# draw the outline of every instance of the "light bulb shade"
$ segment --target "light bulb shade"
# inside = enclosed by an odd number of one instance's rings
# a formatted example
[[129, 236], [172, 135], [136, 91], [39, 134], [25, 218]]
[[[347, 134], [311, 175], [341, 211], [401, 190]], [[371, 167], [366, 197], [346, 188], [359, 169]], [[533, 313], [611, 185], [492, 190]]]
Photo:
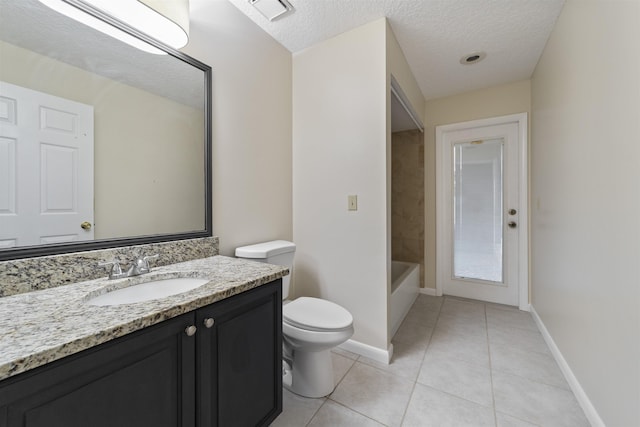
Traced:
[[176, 49], [183, 47], [188, 43], [189, 23], [189, 0], [82, 0], [86, 3], [90, 4], [134, 28]]
[[59, 13], [60, 13], [81, 23], [121, 41], [129, 45], [146, 52], [154, 54], [166, 54], [165, 52], [125, 32], [114, 26], [95, 17], [72, 5], [61, 0], [40, 0], [40, 2]]
[[148, 34], [161, 41], [168, 40], [164, 42], [172, 47], [179, 48], [184, 46], [188, 43], [190, 15], [189, 14], [189, 0], [137, 0], [153, 10], [161, 16], [157, 20], [164, 19], [163, 23], [159, 22], [157, 27], [160, 34], [156, 35], [150, 33]]

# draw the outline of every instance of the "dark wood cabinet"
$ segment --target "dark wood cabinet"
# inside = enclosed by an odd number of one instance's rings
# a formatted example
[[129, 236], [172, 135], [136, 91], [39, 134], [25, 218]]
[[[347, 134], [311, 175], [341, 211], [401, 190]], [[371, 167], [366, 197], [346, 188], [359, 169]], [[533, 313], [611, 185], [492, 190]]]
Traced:
[[194, 386], [195, 370], [195, 336], [188, 337], [183, 330], [193, 322], [194, 314], [180, 316], [68, 357], [9, 379], [0, 383], [0, 427], [54, 427], [89, 426], [93, 427], [136, 426], [194, 427], [195, 390]]
[[[0, 427], [174, 427], [247, 426], [268, 425], [282, 410], [281, 372], [281, 319], [280, 280], [268, 284], [67, 357], [0, 382]], [[190, 326], [196, 326], [196, 333], [190, 336], [185, 330]]]
[[[282, 304], [279, 280], [276, 286], [263, 286], [228, 300], [200, 309], [196, 313], [196, 323], [199, 329], [196, 342], [197, 352], [197, 370], [201, 373], [196, 381], [198, 389], [198, 427], [248, 427], [269, 425], [282, 411]], [[213, 322], [213, 326], [206, 328]]]

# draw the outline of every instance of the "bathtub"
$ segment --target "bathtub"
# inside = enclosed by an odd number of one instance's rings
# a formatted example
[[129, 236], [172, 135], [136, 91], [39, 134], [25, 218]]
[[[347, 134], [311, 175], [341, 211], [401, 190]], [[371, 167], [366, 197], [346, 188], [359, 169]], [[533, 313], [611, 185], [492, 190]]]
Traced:
[[398, 261], [391, 261], [391, 294], [389, 308], [390, 312], [391, 330], [391, 336], [395, 335], [403, 320], [417, 297], [419, 293], [420, 269], [420, 264]]

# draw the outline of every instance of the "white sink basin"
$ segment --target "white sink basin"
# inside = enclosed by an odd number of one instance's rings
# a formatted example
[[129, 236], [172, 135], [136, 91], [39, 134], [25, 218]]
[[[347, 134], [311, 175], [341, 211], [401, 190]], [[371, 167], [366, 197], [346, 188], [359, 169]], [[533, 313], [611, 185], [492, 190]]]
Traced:
[[189, 291], [199, 287], [210, 281], [209, 280], [196, 278], [171, 278], [156, 280], [135, 285], [105, 293], [89, 300], [86, 304], [97, 306], [119, 305], [147, 301], [166, 297]]

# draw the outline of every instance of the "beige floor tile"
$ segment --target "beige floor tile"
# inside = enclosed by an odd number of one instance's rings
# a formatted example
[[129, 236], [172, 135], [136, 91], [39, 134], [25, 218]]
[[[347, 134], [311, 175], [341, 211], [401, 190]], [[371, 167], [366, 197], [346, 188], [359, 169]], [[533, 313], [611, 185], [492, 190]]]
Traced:
[[402, 342], [409, 343], [426, 348], [428, 346], [433, 330], [434, 325], [426, 324], [416, 321], [404, 320], [396, 333], [392, 338], [392, 342]]
[[340, 347], [336, 347], [331, 350], [331, 352], [346, 357], [353, 360], [357, 360], [359, 357], [359, 355], [355, 353], [339, 348]]
[[341, 405], [330, 400], [327, 400], [326, 402], [315, 415], [308, 425], [310, 427], [370, 427], [385, 426], [377, 422]]
[[486, 310], [487, 322], [490, 329], [494, 325], [524, 329], [534, 331], [539, 331], [530, 313], [522, 311], [518, 311], [498, 309], [488, 306]]
[[446, 354], [438, 353], [430, 353], [425, 358], [419, 373], [418, 382], [436, 389], [477, 403], [485, 406], [489, 406], [493, 405], [493, 400], [491, 378], [490, 370], [485, 368], [456, 359], [450, 357]]
[[330, 399], [388, 426], [399, 426], [413, 388], [413, 382], [357, 361], [335, 390], [330, 396]]
[[500, 427], [563, 426], [587, 426], [588, 422], [549, 351], [530, 314], [511, 307], [451, 297], [435, 297], [419, 295], [393, 340], [394, 357], [389, 366], [341, 349], [332, 350], [336, 388], [329, 399], [306, 399], [284, 390], [283, 414], [272, 425], [298, 427], [309, 426], [397, 426], [403, 421], [404, 426], [477, 426], [488, 425]]
[[429, 426], [446, 427], [463, 427], [467, 426], [472, 427], [495, 426], [493, 409], [451, 395], [417, 383], [405, 415], [402, 426], [407, 427], [425, 427]]
[[517, 306], [513, 306], [501, 304], [485, 302], [484, 305], [485, 303], [486, 308], [491, 309], [498, 309], [511, 311], [520, 312], [522, 311]]
[[365, 357], [360, 357], [359, 362], [369, 365], [390, 373], [410, 380], [415, 381], [418, 375], [424, 356], [426, 349], [425, 347], [412, 343], [398, 342], [394, 344], [394, 350], [392, 359], [388, 365]]
[[498, 372], [493, 372], [494, 395], [496, 411], [501, 413], [510, 415], [519, 419], [544, 426], [565, 427], [573, 427], [590, 426], [572, 391], [536, 382], [525, 378]]
[[486, 340], [472, 338], [468, 336], [436, 331], [433, 335], [426, 353], [428, 354], [432, 352], [443, 353], [453, 358], [479, 365], [485, 368], [489, 368], [489, 355], [488, 344]]
[[497, 412], [496, 415], [496, 423], [497, 427], [542, 427], [538, 425], [530, 423], [508, 415]]
[[411, 321], [418, 321], [427, 324], [434, 324], [439, 314], [443, 299], [442, 298], [432, 297], [424, 295], [418, 295], [405, 319]]
[[515, 347], [495, 344], [490, 344], [492, 370], [517, 375], [528, 379], [562, 388], [569, 390], [570, 388], [552, 355], [522, 350]]
[[427, 308], [433, 311], [439, 312], [445, 297], [439, 297], [428, 295], [423, 294], [419, 294], [415, 302], [414, 303], [414, 307], [421, 308]]
[[341, 355], [333, 352], [331, 354], [333, 369], [334, 385], [337, 386], [351, 367], [352, 367], [355, 362], [355, 360]]
[[490, 343], [495, 344], [511, 346], [514, 348], [525, 351], [531, 351], [551, 355], [550, 351], [540, 332], [536, 331], [517, 328], [513, 328], [501, 325], [493, 324], [488, 329], [488, 334]]
[[484, 320], [485, 316], [485, 305], [482, 303], [474, 302], [448, 297], [446, 297], [442, 305], [441, 314], [453, 314], [460, 317], [476, 320], [480, 319]]
[[283, 388], [283, 411], [270, 426], [275, 427], [299, 427], [306, 426], [322, 405], [326, 399], [316, 399], [301, 397]]
[[434, 332], [450, 334], [463, 335], [471, 339], [487, 341], [487, 329], [484, 317], [476, 321], [472, 321], [468, 318], [463, 317], [450, 313], [442, 313], [438, 319]]

